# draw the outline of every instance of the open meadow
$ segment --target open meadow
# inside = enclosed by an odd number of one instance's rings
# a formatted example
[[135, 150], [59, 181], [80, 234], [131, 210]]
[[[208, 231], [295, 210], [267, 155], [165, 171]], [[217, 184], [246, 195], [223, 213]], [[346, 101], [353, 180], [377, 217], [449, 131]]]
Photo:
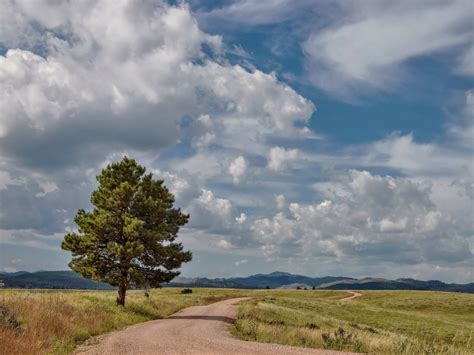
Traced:
[[237, 320], [230, 330], [238, 338], [261, 342], [269, 342], [299, 346], [371, 353], [404, 354], [468, 354], [474, 352], [474, 295], [457, 293], [406, 291], [362, 291], [362, 296], [348, 301], [340, 301], [349, 294], [344, 291], [280, 290], [194, 289], [192, 294], [181, 294], [181, 289], [153, 289], [147, 299], [142, 291], [130, 291], [125, 307], [115, 305], [116, 291], [52, 291], [5, 289], [0, 291], [0, 354], [64, 354], [72, 352], [75, 346], [93, 336], [120, 329], [132, 324], [149, 320], [163, 318], [185, 307], [207, 304], [232, 297], [250, 296], [254, 299], [242, 303]]
[[241, 307], [237, 321], [232, 327], [233, 334], [244, 339], [265, 342], [368, 353], [405, 354], [474, 354], [474, 294], [416, 291], [361, 291], [362, 296], [348, 301], [339, 301], [348, 293], [336, 291], [276, 291], [256, 298]]

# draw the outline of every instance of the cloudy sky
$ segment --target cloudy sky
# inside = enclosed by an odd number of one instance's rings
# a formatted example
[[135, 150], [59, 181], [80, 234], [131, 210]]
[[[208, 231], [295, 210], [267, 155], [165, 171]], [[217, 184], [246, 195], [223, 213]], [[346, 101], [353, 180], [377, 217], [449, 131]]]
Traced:
[[167, 184], [177, 198], [177, 205], [192, 215], [190, 221], [179, 237], [194, 254], [194, 260], [183, 268], [183, 275], [221, 277], [279, 270], [315, 276], [329, 275], [434, 278], [452, 282], [474, 281], [474, 146], [474, 55], [473, 36], [474, 6], [472, 1], [385, 1], [249, 0], [169, 2], [157, 0], [118, 1], [0, 0], [0, 271], [66, 269], [70, 255], [59, 248], [64, 233], [75, 228], [72, 219], [78, 208], [91, 208], [89, 198], [101, 168], [126, 154], [138, 160]]

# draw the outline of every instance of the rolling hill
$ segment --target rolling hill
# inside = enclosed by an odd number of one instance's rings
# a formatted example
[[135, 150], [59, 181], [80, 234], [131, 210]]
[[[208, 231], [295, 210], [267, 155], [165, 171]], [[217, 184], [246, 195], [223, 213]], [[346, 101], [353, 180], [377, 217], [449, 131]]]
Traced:
[[29, 272], [0, 273], [0, 278], [6, 287], [11, 288], [30, 288], [53, 289], [93, 289], [102, 290], [113, 289], [113, 287], [107, 284], [93, 281], [82, 277], [78, 274], [71, 271], [40, 271], [31, 273]]
[[[464, 284], [448, 284], [437, 280], [423, 281], [407, 278], [392, 280], [380, 278], [365, 278], [357, 279], [353, 278], [329, 276], [323, 277], [312, 277], [281, 272], [273, 272], [269, 274], [258, 274], [245, 277], [219, 278], [194, 278], [178, 277], [163, 287], [197, 287], [220, 288], [241, 288], [248, 289], [281, 288], [288, 289], [300, 287], [336, 290], [422, 290], [463, 292], [474, 293], [474, 283]], [[85, 279], [78, 274], [71, 271], [50, 271], [26, 272], [22, 271], [13, 273], [0, 273], [0, 280], [9, 288], [32, 288], [55, 289], [114, 289], [110, 285]]]

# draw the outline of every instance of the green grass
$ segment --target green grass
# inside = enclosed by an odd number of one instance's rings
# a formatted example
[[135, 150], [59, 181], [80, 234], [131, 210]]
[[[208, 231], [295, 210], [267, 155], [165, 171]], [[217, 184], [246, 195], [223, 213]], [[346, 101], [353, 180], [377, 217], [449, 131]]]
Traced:
[[196, 305], [204, 305], [228, 298], [237, 297], [246, 293], [242, 290], [220, 289], [194, 289], [192, 294], [180, 294], [181, 289], [168, 289], [152, 290], [149, 299], [145, 297], [143, 291], [128, 291], [125, 308], [115, 305], [116, 291], [54, 291], [32, 290], [0, 290], [0, 354], [43, 354], [47, 353], [60, 354], [70, 353], [76, 345], [93, 336], [124, 328], [129, 325], [150, 320], [163, 318], [183, 308]]
[[457, 293], [402, 291], [363, 291], [363, 296], [350, 301], [340, 302], [348, 293], [340, 291], [196, 289], [190, 294], [181, 294], [181, 289], [168, 289], [152, 290], [150, 298], [146, 298], [141, 290], [128, 292], [126, 307], [120, 307], [115, 304], [116, 291], [65, 291], [11, 290], [0, 290], [0, 354], [67, 354], [90, 337], [123, 328], [129, 325], [149, 320], [163, 318], [185, 307], [208, 304], [222, 299], [252, 295], [252, 300], [245, 302], [241, 305], [237, 321], [231, 328], [231, 332], [240, 339], [308, 347], [383, 354], [474, 354], [474, 295]]
[[363, 292], [363, 296], [343, 303], [339, 299], [348, 295], [342, 291], [276, 291], [269, 294], [261, 294], [241, 307], [238, 318], [232, 329], [233, 334], [243, 339], [292, 345], [369, 353], [404, 354], [474, 354], [474, 295], [457, 293], [405, 291], [373, 291]]

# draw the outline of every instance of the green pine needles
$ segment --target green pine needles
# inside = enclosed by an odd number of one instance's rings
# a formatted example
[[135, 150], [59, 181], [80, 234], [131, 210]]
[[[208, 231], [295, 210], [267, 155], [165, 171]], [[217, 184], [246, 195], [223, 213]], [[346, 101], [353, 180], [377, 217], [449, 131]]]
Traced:
[[97, 178], [100, 187], [91, 194], [91, 201], [94, 207], [90, 213], [80, 209], [75, 216], [75, 222], [79, 227], [78, 231], [66, 235], [62, 244], [62, 249], [72, 252], [72, 260], [69, 264], [70, 268], [84, 277], [105, 282], [118, 287], [117, 305], [125, 305], [126, 290], [131, 287], [158, 287], [163, 282], [169, 282], [180, 273], [174, 269], [179, 268], [183, 263], [191, 260], [192, 256], [191, 252], [183, 250], [182, 244], [175, 241], [180, 227], [187, 223], [190, 216], [173, 207], [174, 197], [165, 186], [162, 180], [154, 180], [151, 174], [146, 174], [146, 169], [138, 164], [135, 160], [124, 157], [121, 161], [108, 165]]

